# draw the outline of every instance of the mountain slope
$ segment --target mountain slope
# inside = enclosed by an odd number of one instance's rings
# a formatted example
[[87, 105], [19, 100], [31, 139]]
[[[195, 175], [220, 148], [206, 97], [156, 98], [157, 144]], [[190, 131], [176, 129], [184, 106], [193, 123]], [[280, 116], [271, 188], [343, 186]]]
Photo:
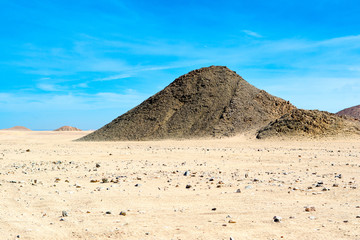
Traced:
[[355, 106], [348, 108], [342, 110], [336, 113], [337, 115], [344, 116], [348, 116], [358, 119], [360, 119], [360, 105], [356, 105], [358, 106]]
[[276, 137], [316, 137], [343, 136], [355, 135], [360, 136], [360, 122], [350, 117], [343, 117], [327, 112], [315, 110], [311, 110], [295, 109], [272, 122], [258, 131], [257, 138], [262, 139]]
[[212, 66], [192, 71], [178, 78], [163, 90], [146, 100], [142, 103], [98, 130], [80, 139], [87, 141], [145, 140], [166, 139], [178, 139], [200, 137], [213, 137], [232, 136], [238, 133], [259, 128], [281, 116], [295, 108], [289, 102], [271, 95], [251, 85], [233, 71], [224, 66]]

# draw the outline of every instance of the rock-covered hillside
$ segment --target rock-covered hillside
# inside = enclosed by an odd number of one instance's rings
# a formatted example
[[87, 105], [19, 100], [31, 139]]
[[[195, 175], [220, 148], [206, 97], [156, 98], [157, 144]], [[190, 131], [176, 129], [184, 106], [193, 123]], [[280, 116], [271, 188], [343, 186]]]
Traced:
[[146, 100], [142, 103], [98, 130], [80, 139], [88, 141], [145, 140], [168, 139], [179, 139], [199, 137], [213, 137], [232, 136], [239, 133], [259, 128], [265, 125], [295, 108], [291, 103], [254, 87], [237, 74], [226, 67], [220, 66], [212, 66], [192, 71], [178, 78], [163, 90]]
[[59, 128], [53, 131], [82, 131], [82, 130], [75, 127], [67, 126], [63, 126]]
[[358, 106], [355, 106], [348, 108], [342, 110], [336, 113], [337, 115], [344, 116], [349, 116], [357, 119], [360, 120], [360, 105], [356, 105]]
[[277, 137], [303, 137], [312, 138], [334, 136], [341, 136], [356, 135], [360, 136], [360, 122], [352, 118], [338, 116], [334, 114], [322, 111], [314, 110], [309, 110], [295, 109], [272, 122], [258, 131], [257, 138], [261, 139]]

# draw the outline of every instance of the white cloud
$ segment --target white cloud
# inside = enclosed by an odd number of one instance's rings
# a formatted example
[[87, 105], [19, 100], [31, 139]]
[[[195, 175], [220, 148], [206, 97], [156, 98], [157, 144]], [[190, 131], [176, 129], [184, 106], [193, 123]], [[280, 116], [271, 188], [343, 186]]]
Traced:
[[263, 36], [255, 32], [248, 30], [242, 30], [242, 33], [243, 31], [246, 35], [258, 38], [262, 38]]
[[44, 83], [39, 83], [38, 85], [37, 83], [37, 88], [42, 90], [45, 91], [61, 91], [64, 89], [61, 87], [56, 85]]
[[60, 111], [64, 110], [69, 111], [74, 110], [89, 111], [93, 111], [101, 109], [130, 109], [143, 101], [149, 96], [141, 94], [135, 91], [127, 91], [123, 94], [108, 92], [103, 92], [92, 94], [21, 94], [23, 95], [4, 93], [0, 93], [0, 108], [4, 111], [9, 110], [15, 112], [25, 112], [48, 111]]
[[83, 88], [89, 88], [88, 83], [86, 82], [82, 82], [84, 83], [80, 83], [73, 86], [73, 87], [78, 88], [76, 87]]
[[95, 80], [93, 81], [109, 81], [114, 80], [128, 78], [132, 76], [129, 74], [116, 74], [118, 75], [114, 75], [102, 78]]
[[[164, 40], [154, 41], [141, 40], [123, 41], [110, 41], [97, 38], [85, 37], [80, 41], [74, 43], [74, 48], [66, 50], [37, 48], [30, 46], [26, 58], [21, 64], [25, 71], [43, 75], [45, 79], [51, 74], [60, 79], [55, 85], [53, 81], [49, 83], [43, 79], [45, 83], [40, 83], [38, 87], [47, 91], [54, 91], [76, 87], [84, 88], [91, 87], [91, 81], [108, 81], [133, 77], [140, 79], [150, 78], [163, 81], [165, 69], [180, 69], [172, 72], [178, 72], [211, 65], [226, 65], [235, 70], [251, 82], [261, 82], [265, 90], [273, 85], [290, 89], [287, 96], [299, 94], [297, 91], [307, 92], [307, 88], [311, 88], [313, 94], [320, 93], [325, 100], [336, 87], [343, 90], [336, 96], [331, 96], [337, 101], [342, 101], [346, 93], [341, 82], [356, 81], [360, 78], [360, 72], [358, 64], [360, 60], [360, 35], [346, 36], [322, 40], [311, 40], [295, 38], [291, 39], [269, 40], [254, 32], [244, 29], [244, 33], [257, 38], [248, 38], [237, 45], [230, 46], [219, 44], [215, 47], [205, 47], [185, 42], [173, 42]], [[95, 75], [94, 79], [82, 78], [78, 84], [71, 82], [68, 87], [65, 79], [57, 77], [63, 75], [76, 76], [86, 75], [88, 71]], [[126, 93], [124, 99], [123, 95], [107, 96], [112, 101], [126, 101], [133, 98]], [[90, 96], [83, 93], [84, 102], [90, 101], [97, 102], [101, 97], [105, 99], [106, 95]], [[307, 82], [306, 86], [301, 84], [297, 87], [293, 88], [292, 82]], [[55, 54], [59, 54], [56, 63], [52, 60]], [[158, 85], [154, 84], [148, 87], [153, 90]], [[132, 86], [122, 86], [126, 88]], [[169, 81], [174, 79], [165, 79]]]

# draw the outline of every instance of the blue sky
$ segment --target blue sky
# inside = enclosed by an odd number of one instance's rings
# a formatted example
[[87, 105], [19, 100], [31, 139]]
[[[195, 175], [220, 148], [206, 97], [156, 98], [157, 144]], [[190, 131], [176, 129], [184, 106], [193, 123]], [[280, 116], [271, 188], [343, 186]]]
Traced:
[[213, 65], [224, 65], [235, 71], [250, 83], [275, 95], [290, 101], [298, 107], [308, 109], [318, 109], [333, 112], [359, 104], [360, 84], [360, 3], [356, 1], [306, 1], [275, 0], [271, 1], [195, 1], [83, 0], [72, 1], [64, 0], [0, 0], [0, 82], [0, 129], [21, 125], [37, 130], [51, 130], [64, 125], [69, 125], [84, 129], [97, 129], [162, 89], [179, 76], [197, 68]]

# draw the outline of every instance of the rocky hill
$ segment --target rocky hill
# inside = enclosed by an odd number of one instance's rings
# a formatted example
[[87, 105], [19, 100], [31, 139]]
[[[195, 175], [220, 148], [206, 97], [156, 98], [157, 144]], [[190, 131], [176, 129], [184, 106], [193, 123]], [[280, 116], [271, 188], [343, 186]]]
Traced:
[[360, 136], [360, 122], [352, 118], [338, 116], [334, 114], [316, 110], [310, 110], [294, 109], [294, 110], [286, 114], [272, 122], [258, 131], [257, 138], [261, 139], [277, 137], [300, 137], [313, 138], [333, 136], [342, 136], [355, 135]]
[[53, 131], [82, 131], [82, 130], [75, 127], [68, 126], [65, 126], [61, 127]]
[[348, 108], [342, 110], [336, 113], [337, 115], [344, 116], [349, 116], [354, 118], [360, 120], [360, 105], [356, 105], [358, 106], [355, 106]]
[[212, 66], [192, 71], [178, 78], [163, 90], [146, 100], [142, 103], [98, 130], [80, 139], [87, 141], [145, 140], [168, 139], [181, 139], [199, 137], [215, 137], [230, 136], [250, 130], [254, 130], [266, 125], [270, 122], [296, 108], [289, 102], [254, 87], [233, 71], [224, 66]]

